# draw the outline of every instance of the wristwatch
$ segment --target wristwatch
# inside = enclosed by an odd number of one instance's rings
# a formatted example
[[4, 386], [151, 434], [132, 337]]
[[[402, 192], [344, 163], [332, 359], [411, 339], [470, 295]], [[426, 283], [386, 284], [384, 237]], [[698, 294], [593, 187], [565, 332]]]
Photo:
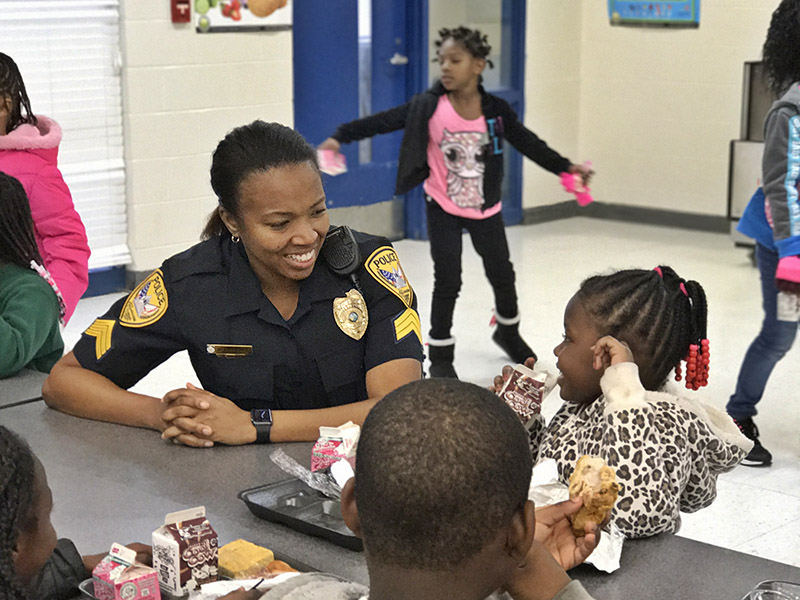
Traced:
[[256, 439], [255, 443], [262, 444], [271, 443], [270, 437], [272, 424], [272, 413], [271, 409], [253, 409], [250, 411], [251, 415], [251, 422], [256, 430]]

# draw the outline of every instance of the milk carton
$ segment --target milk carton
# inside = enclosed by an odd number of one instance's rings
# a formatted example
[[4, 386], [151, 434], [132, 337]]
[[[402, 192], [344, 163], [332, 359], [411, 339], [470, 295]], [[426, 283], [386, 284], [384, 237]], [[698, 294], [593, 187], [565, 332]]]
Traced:
[[514, 411], [519, 417], [523, 424], [529, 424], [536, 415], [540, 414], [542, 401], [552, 390], [556, 383], [556, 377], [546, 372], [534, 371], [521, 364], [517, 364], [510, 376], [504, 383], [499, 395]]
[[164, 525], [153, 532], [152, 540], [153, 552], [153, 566], [157, 572], [161, 588], [173, 596], [182, 596], [204, 584], [217, 581], [218, 559], [218, 536], [205, 516], [205, 507], [197, 507], [168, 514], [165, 518]]
[[354, 468], [357, 445], [360, 434], [360, 426], [349, 421], [338, 427], [320, 427], [320, 436], [312, 449], [311, 462], [311, 472], [325, 469], [341, 459], [348, 460]]
[[114, 543], [108, 555], [95, 567], [92, 573], [94, 596], [99, 600], [160, 600], [161, 596], [156, 570], [136, 562], [136, 552], [120, 544]]

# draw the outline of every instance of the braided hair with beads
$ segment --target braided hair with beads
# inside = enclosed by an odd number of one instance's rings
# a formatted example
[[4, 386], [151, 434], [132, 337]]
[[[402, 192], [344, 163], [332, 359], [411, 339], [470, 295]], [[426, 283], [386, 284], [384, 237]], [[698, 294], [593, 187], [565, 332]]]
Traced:
[[583, 282], [577, 294], [588, 314], [594, 319], [600, 335], [610, 335], [626, 342], [630, 347], [638, 365], [643, 386], [649, 390], [657, 390], [663, 385], [672, 370], [676, 370], [676, 380], [681, 381], [681, 360], [687, 362], [686, 387], [695, 390], [707, 385], [710, 353], [707, 337], [707, 305], [705, 293], [701, 285], [695, 281], [685, 281], [669, 266], [661, 266], [651, 270], [623, 270], [612, 274], [591, 277]]
[[[6, 127], [8, 131], [0, 133], [5, 134], [12, 131], [24, 123], [36, 125], [37, 119], [32, 110], [23, 79], [18, 67], [12, 58], [6, 54], [0, 52], [0, 103], [10, 99], [9, 119]], [[25, 113], [21, 112], [24, 107]]]
[[19, 579], [15, 570], [12, 554], [20, 532], [31, 526], [31, 521], [34, 517], [34, 496], [35, 462], [31, 450], [20, 438], [5, 427], [0, 426], [0, 600], [27, 600], [29, 596], [24, 585]]
[[434, 42], [437, 50], [449, 39], [459, 43], [475, 58], [484, 59], [490, 68], [493, 68], [493, 62], [487, 58], [491, 50], [491, 46], [488, 43], [488, 36], [482, 33], [478, 30], [473, 30], [463, 26], [460, 26], [452, 29], [448, 28], [441, 28], [439, 31], [439, 39]]

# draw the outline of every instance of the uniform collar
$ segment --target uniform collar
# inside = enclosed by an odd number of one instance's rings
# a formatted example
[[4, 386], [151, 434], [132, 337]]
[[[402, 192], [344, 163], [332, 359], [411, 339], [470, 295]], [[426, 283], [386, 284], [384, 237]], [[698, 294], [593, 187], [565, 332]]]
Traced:
[[226, 248], [229, 261], [227, 292], [227, 303], [225, 311], [225, 317], [234, 315], [257, 311], [263, 308], [265, 298], [259, 281], [251, 267], [242, 244], [226, 241]]
[[[259, 311], [261, 318], [271, 322], [286, 323], [264, 294], [259, 281], [250, 265], [242, 245], [228, 242], [230, 263], [228, 278], [226, 317], [251, 312]], [[294, 321], [310, 310], [311, 306], [316, 303], [342, 296], [354, 286], [350, 281], [333, 273], [321, 257], [317, 261], [311, 275], [301, 282], [297, 309], [289, 322]]]

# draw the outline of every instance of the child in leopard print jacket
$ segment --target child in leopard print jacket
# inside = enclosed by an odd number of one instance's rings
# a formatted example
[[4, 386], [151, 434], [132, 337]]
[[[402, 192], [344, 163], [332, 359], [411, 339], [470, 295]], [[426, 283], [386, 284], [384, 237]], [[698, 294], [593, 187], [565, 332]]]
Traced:
[[[627, 270], [587, 279], [565, 307], [565, 339], [555, 348], [561, 396], [565, 402], [548, 425], [540, 415], [530, 426], [531, 444], [536, 463], [555, 458], [561, 480], [567, 484], [578, 458], [584, 454], [601, 455], [616, 472], [622, 491], [610, 518], [628, 539], [678, 531], [681, 511], [694, 512], [711, 504], [716, 496], [716, 476], [737, 466], [753, 446], [725, 413], [692, 399], [672, 395], [663, 389], [673, 368], [679, 382], [682, 378], [681, 361], [686, 360], [686, 387], [695, 390], [707, 384], [709, 351], [706, 329], [707, 308], [704, 291], [698, 282], [682, 280], [670, 267], [658, 267], [652, 271]], [[495, 378], [495, 386], [502, 385], [502, 378]]]

